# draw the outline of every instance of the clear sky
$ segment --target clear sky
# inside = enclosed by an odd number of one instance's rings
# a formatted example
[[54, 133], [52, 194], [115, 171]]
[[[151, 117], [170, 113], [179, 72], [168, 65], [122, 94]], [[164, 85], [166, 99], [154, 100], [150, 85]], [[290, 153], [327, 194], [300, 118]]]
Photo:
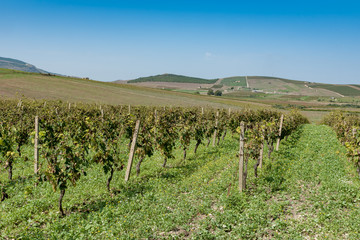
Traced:
[[299, 80], [334, 83], [360, 83], [360, 1], [343, 0], [339, 1], [293, 0], [280, 1], [272, 0], [223, 1], [169, 0], [164, 1], [110, 0], [0, 0], [0, 56], [19, 59], [51, 72], [106, 81], [133, 79], [139, 77], [166, 73], [170, 73], [207, 78], [214, 78], [241, 75], [261, 75], [282, 77]]

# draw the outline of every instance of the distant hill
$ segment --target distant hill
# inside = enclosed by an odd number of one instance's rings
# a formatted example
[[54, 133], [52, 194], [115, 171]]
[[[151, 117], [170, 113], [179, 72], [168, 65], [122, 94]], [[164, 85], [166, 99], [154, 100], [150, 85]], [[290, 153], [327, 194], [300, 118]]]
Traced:
[[38, 68], [33, 65], [30, 64], [16, 59], [0, 57], [0, 68], [7, 69], [18, 70], [26, 72], [37, 73], [50, 74], [50, 73], [44, 70]]
[[219, 79], [207, 79], [192, 77], [185, 76], [172, 74], [163, 74], [159, 75], [146, 77], [143, 77], [132, 80], [127, 81], [127, 83], [132, 83], [151, 82], [165, 82], [184, 83], [189, 83], [208, 84], [213, 84]]
[[127, 81], [116, 81], [116, 83], [125, 83], [148, 87], [166, 89], [183, 92], [206, 94], [209, 88], [220, 90], [225, 94], [238, 95], [238, 91], [245, 91], [259, 93], [283, 95], [312, 96], [327, 96], [331, 97], [360, 96], [360, 86], [355, 84], [351, 85], [341, 84], [325, 84], [274, 77], [262, 76], [237, 76], [214, 79], [207, 79], [171, 74], [161, 74], [163, 75], [149, 76]]

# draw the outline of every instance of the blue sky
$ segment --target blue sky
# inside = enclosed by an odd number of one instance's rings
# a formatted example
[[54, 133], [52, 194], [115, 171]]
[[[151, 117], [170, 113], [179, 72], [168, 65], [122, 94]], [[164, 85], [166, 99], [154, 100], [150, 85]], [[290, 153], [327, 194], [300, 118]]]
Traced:
[[241, 75], [261, 75], [281, 77], [300, 80], [333, 83], [360, 83], [360, 4], [355, 1], [311, 1], [307, 0], [279, 1], [227, 1], [206, 1], [170, 0], [166, 1], [64, 0], [1, 0], [0, 5], [1, 30], [0, 35], [0, 56], [14, 58], [28, 62], [48, 71], [74, 76], [87, 77], [98, 80], [109, 81], [120, 79], [124, 80], [164, 73], [172, 73], [207, 78], [214, 78]]

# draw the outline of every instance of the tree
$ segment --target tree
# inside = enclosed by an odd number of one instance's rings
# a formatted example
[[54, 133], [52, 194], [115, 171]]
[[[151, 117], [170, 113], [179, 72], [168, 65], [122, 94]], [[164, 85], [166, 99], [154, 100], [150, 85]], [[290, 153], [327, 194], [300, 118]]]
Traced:
[[218, 90], [217, 91], [216, 90], [214, 94], [216, 95], [214, 96], [222, 96], [222, 91]]
[[211, 89], [209, 89], [207, 93], [207, 95], [214, 95], [214, 91]]

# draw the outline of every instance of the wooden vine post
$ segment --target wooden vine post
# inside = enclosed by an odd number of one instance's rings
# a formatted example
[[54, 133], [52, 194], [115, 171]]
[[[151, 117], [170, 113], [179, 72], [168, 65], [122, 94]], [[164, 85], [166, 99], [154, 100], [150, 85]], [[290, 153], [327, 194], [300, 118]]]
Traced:
[[129, 156], [126, 172], [125, 179], [126, 183], [129, 180], [130, 176], [131, 169], [133, 161], [133, 157], [134, 157], [136, 143], [139, 129], [140, 124], [140, 120], [137, 120], [136, 123], [135, 129], [132, 140]]
[[216, 142], [216, 138], [218, 125], [219, 112], [218, 110], [216, 114], [215, 125], [215, 130], [214, 132], [212, 146], [214, 147]]
[[131, 112], [131, 105], [129, 105], [128, 108], [128, 113], [130, 116]]
[[157, 111], [155, 108], [154, 113], [154, 132], [155, 136], [157, 132], [156, 130], [157, 118]]
[[240, 139], [239, 156], [239, 191], [241, 192], [245, 189], [244, 168], [244, 122], [241, 122], [240, 127]]
[[35, 129], [34, 146], [34, 173], [36, 174], [38, 173], [39, 163], [38, 139], [39, 137], [39, 121], [38, 116], [35, 116]]
[[265, 138], [265, 129], [262, 130], [261, 142], [262, 140], [260, 148], [259, 161], [259, 168], [262, 168], [263, 162], [263, 154], [264, 150]]
[[280, 150], [279, 149], [280, 141], [282, 129], [283, 122], [284, 116], [282, 113], [280, 120], [280, 122], [279, 133], [277, 138], [276, 151]]

